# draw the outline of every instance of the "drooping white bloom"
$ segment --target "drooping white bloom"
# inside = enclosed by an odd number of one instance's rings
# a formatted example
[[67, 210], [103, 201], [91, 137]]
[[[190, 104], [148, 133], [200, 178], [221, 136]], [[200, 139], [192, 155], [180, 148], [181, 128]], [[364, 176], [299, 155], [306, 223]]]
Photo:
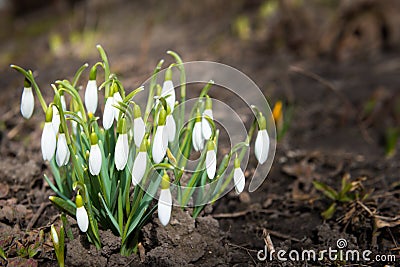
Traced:
[[22, 116], [26, 119], [28, 119], [32, 116], [34, 108], [34, 98], [33, 94], [32, 89], [31, 87], [24, 87], [21, 99], [21, 104], [20, 108]]
[[207, 151], [205, 163], [206, 163], [207, 177], [208, 175], [209, 179], [213, 179], [215, 177], [216, 169], [216, 165], [217, 161], [216, 154], [214, 148], [213, 142], [211, 141], [209, 141]]
[[205, 140], [209, 140], [212, 134], [212, 128], [209, 122], [206, 118], [206, 116], [210, 118], [211, 119], [213, 119], [213, 113], [211, 109], [205, 109], [203, 113], [201, 125], [202, 125], [202, 133], [203, 137]]
[[146, 151], [140, 151], [137, 156], [133, 164], [132, 173], [132, 184], [135, 186], [140, 183], [145, 173], [147, 165], [147, 155]]
[[70, 152], [67, 144], [66, 139], [65, 133], [60, 133], [58, 137], [57, 143], [56, 156], [56, 162], [58, 166], [62, 166], [67, 165], [68, 162], [70, 157]]
[[118, 137], [115, 148], [115, 165], [117, 169], [118, 170], [122, 170], [125, 168], [128, 158], [129, 153], [128, 134], [126, 133], [120, 133]]
[[60, 120], [60, 115], [58, 109], [54, 104], [52, 107], [53, 108], [53, 112], [52, 123], [54, 131], [57, 134], [59, 132]]
[[265, 129], [258, 131], [258, 132], [255, 143], [255, 155], [259, 163], [262, 164], [267, 160], [269, 147], [270, 140], [267, 132], [266, 129]]
[[[116, 91], [113, 96], [114, 100], [114, 105], [119, 105], [119, 102], [123, 102], [123, 100], [119, 92], [120, 91]], [[119, 118], [120, 110], [116, 107], [115, 106], [113, 107], [114, 113], [114, 118], [118, 123]]]
[[167, 189], [161, 189], [160, 195], [158, 203], [158, 217], [162, 225], [165, 226], [168, 224], [171, 216], [172, 206], [172, 198], [171, 193], [169, 188]]
[[174, 86], [172, 80], [165, 80], [163, 84], [162, 90], [161, 93], [161, 97], [166, 97], [166, 101], [171, 110], [171, 112], [173, 112], [176, 99], [176, 96]]
[[114, 102], [114, 98], [112, 97], [108, 97], [106, 101], [106, 102], [103, 115], [103, 126], [106, 130], [110, 129], [113, 123], [114, 117], [114, 108], [113, 106]]
[[56, 135], [54, 131], [53, 125], [51, 121], [47, 122], [45, 122], [41, 138], [41, 147], [43, 158], [43, 160], [47, 160], [50, 161], [53, 157], [55, 152], [56, 146]]
[[156, 130], [156, 132], [153, 143], [152, 152], [153, 160], [156, 164], [161, 162], [165, 156], [168, 145], [168, 133], [165, 128], [165, 125], [159, 125]]
[[62, 95], [60, 96], [60, 100], [63, 111], [66, 111], [66, 102], [65, 97], [66, 96]]
[[234, 162], [234, 183], [237, 194], [239, 194], [243, 191], [245, 184], [245, 177], [243, 172], [240, 166], [240, 162], [238, 158], [236, 158]]
[[96, 80], [89, 80], [86, 87], [85, 96], [85, 104], [87, 111], [92, 113], [95, 114], [97, 108], [98, 102], [98, 93]]
[[194, 126], [193, 128], [192, 137], [192, 141], [193, 147], [195, 151], [201, 151], [204, 147], [204, 142], [203, 138], [202, 133], [201, 121], [197, 121]]
[[171, 115], [173, 114], [169, 114], [166, 118], [166, 127], [168, 134], [168, 140], [169, 142], [173, 142], [175, 138], [176, 130], [176, 124], [173, 116]]
[[100, 148], [97, 142], [96, 144], [92, 144], [91, 147], [89, 155], [89, 170], [91, 174], [95, 176], [98, 175], [99, 175], [101, 169], [102, 161], [102, 157]]
[[77, 195], [76, 200], [76, 220], [80, 231], [85, 232], [88, 230], [89, 222], [88, 215], [83, 203], [82, 197], [79, 195]]
[[145, 124], [142, 118], [143, 117], [138, 117], [134, 119], [134, 130], [133, 130], [135, 146], [140, 147], [141, 144], [144, 136], [145, 134]]

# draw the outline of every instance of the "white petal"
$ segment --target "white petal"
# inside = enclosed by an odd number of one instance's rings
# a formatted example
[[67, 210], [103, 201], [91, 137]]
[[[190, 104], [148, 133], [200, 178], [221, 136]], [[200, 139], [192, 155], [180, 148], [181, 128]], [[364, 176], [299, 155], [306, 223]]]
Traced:
[[203, 112], [202, 123], [202, 133], [203, 137], [205, 140], [209, 140], [212, 134], [212, 128], [209, 122], [205, 117], [206, 116], [207, 116], [212, 119], [213, 119], [213, 115], [212, 110], [208, 109]]
[[243, 171], [242, 172], [241, 168], [235, 168], [234, 171], [234, 181], [235, 187], [237, 194], [239, 194], [243, 191], [245, 184], [245, 177]]
[[209, 179], [213, 179], [215, 175], [216, 169], [216, 154], [214, 150], [208, 150], [206, 156], [206, 164], [207, 174], [209, 178]]
[[21, 113], [24, 118], [28, 119], [32, 116], [34, 108], [34, 98], [32, 90], [32, 88], [28, 87], [26, 88], [24, 88], [21, 99]]
[[53, 224], [51, 227], [51, 232], [52, 238], [54, 243], [58, 245], [59, 243], [58, 233], [57, 232]]
[[89, 224], [88, 215], [84, 206], [81, 207], [76, 209], [76, 218], [78, 226], [81, 232], [86, 232], [88, 229]]
[[165, 131], [165, 126], [158, 126], [156, 132], [153, 143], [152, 152], [153, 160], [156, 164], [161, 162], [165, 156], [168, 144], [168, 135], [166, 129]]
[[99, 175], [101, 168], [102, 162], [102, 158], [101, 151], [98, 144], [94, 144], [96, 145], [91, 145], [91, 147], [89, 157], [89, 169], [91, 174], [94, 175]]
[[113, 106], [114, 102], [114, 98], [112, 97], [108, 97], [105, 105], [103, 117], [103, 125], [104, 129], [108, 130], [112, 126], [114, 118], [114, 108]]
[[166, 99], [167, 104], [170, 106], [171, 110], [171, 112], [173, 112], [176, 99], [175, 90], [173, 84], [174, 83], [170, 80], [166, 80], [168, 81], [164, 81], [162, 90], [161, 95], [163, 97], [167, 97], [165, 96], [169, 95]]
[[66, 102], [65, 97], [66, 96], [62, 95], [60, 96], [60, 100], [63, 111], [66, 111]]
[[89, 80], [87, 84], [86, 90], [85, 93], [85, 104], [87, 111], [93, 113], [93, 115], [96, 111], [98, 103], [98, 97], [96, 80]]
[[147, 160], [147, 153], [143, 151], [139, 152], [134, 162], [132, 172], [132, 182], [134, 186], [135, 186], [140, 183], [140, 182], [144, 175], [146, 170]]
[[268, 156], [269, 144], [270, 142], [268, 134], [266, 130], [260, 130], [257, 135], [255, 143], [255, 155], [260, 164], [263, 164], [266, 160]]
[[143, 120], [141, 117], [137, 117], [139, 118], [134, 119], [134, 132], [133, 130], [134, 136], [134, 141], [136, 146], [139, 147], [140, 147], [141, 144], [144, 136], [145, 134], [145, 125]]
[[62, 166], [67, 164], [69, 159], [69, 150], [67, 145], [65, 133], [60, 133], [58, 137], [57, 143], [56, 156], [56, 161], [58, 166]]
[[195, 150], [196, 151], [200, 151], [203, 149], [204, 145], [203, 139], [201, 126], [201, 122], [196, 122], [193, 129], [192, 136], [192, 140], [193, 146]]
[[[123, 102], [122, 98], [119, 92], [115, 92], [113, 96], [114, 100], [114, 105], [119, 105], [119, 102]], [[114, 117], [117, 122], [119, 118], [120, 110], [118, 108], [114, 107], [113, 106], [114, 112]]]
[[58, 133], [59, 131], [60, 121], [60, 117], [59, 112], [56, 106], [53, 106], [53, 113], [52, 122], [53, 128], [55, 133]]
[[168, 133], [168, 140], [169, 142], [173, 142], [175, 138], [176, 130], [176, 124], [174, 119], [172, 115], [171, 114], [166, 117], [166, 126]]
[[158, 217], [162, 225], [166, 226], [169, 222], [171, 214], [172, 208], [172, 198], [171, 194], [170, 189], [161, 189], [160, 195], [158, 203]]
[[46, 122], [44, 126], [44, 127], [41, 138], [41, 147], [43, 158], [43, 160], [48, 160], [50, 161], [53, 157], [55, 152], [56, 146], [56, 136], [51, 122]]
[[115, 148], [115, 163], [117, 170], [123, 170], [125, 167], [128, 159], [129, 149], [128, 140], [128, 136], [125, 132], [125, 134], [120, 134], [118, 137]]

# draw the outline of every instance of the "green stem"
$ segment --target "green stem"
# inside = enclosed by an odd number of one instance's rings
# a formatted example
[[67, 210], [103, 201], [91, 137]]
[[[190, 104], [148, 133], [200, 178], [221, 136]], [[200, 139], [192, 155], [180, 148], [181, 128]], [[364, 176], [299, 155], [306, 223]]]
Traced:
[[157, 75], [158, 73], [161, 69], [162, 65], [164, 62], [164, 60], [160, 60], [153, 72], [153, 74], [150, 81], [148, 98], [144, 116], [144, 122], [147, 122], [149, 116], [153, 107], [154, 97], [155, 88], [157, 79]]

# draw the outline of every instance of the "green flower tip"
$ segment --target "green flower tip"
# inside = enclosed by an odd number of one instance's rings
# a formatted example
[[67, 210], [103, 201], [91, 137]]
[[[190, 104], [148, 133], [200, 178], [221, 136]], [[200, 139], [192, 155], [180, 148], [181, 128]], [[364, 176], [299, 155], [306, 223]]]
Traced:
[[214, 150], [214, 146], [215, 148], [214, 143], [212, 140], [209, 140], [207, 144], [207, 151], [210, 151]]
[[238, 157], [236, 156], [235, 160], [234, 161], [234, 168], [237, 169], [235, 168], [240, 168], [240, 161]]
[[90, 136], [91, 145], [96, 145], [98, 142], [98, 138], [96, 133], [94, 132], [92, 132]]
[[212, 108], [212, 102], [211, 98], [207, 95], [206, 99], [205, 108], [207, 110], [211, 110]]
[[140, 144], [139, 152], [146, 152], [147, 150], [147, 139], [144, 138], [142, 141], [141, 146]]
[[51, 122], [53, 117], [53, 110], [52, 105], [49, 105], [46, 110], [45, 121], [46, 122]]
[[165, 110], [163, 107], [160, 111], [159, 115], [159, 119], [158, 121], [160, 126], [165, 125], [166, 123], [166, 115], [167, 115]]
[[97, 72], [97, 68], [95, 64], [91, 69], [90, 72], [89, 76], [89, 80], [96, 80]]
[[259, 129], [261, 130], [265, 130], [266, 128], [266, 121], [265, 117], [261, 114], [259, 119], [258, 121], [259, 125]]
[[136, 104], [134, 104], [134, 117], [135, 119], [141, 117], [141, 113], [140, 106]]
[[126, 134], [127, 132], [126, 120], [125, 117], [122, 117], [118, 122], [117, 132], [121, 134]]
[[172, 80], [172, 70], [173, 64], [171, 64], [167, 69], [165, 73], [165, 81]]
[[26, 78], [25, 77], [24, 84], [25, 89], [26, 88], [30, 88], [31, 86], [31, 82]]
[[114, 93], [118, 92], [118, 84], [115, 82], [113, 82], [111, 86], [110, 91], [111, 95], [110, 93], [111, 97]]
[[83, 206], [83, 201], [82, 196], [78, 194], [76, 197], [75, 201], [77, 209], [78, 208], [79, 208]]
[[170, 179], [166, 171], [164, 171], [164, 173], [162, 177], [161, 185], [161, 189], [168, 189], [170, 186]]
[[201, 115], [199, 110], [197, 108], [196, 117], [196, 121], [194, 122], [201, 122]]

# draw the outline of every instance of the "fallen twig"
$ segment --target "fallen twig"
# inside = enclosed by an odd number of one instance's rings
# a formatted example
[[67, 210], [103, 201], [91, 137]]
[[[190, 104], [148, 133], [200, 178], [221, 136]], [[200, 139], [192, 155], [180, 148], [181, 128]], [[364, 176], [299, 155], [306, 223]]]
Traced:
[[50, 202], [43, 202], [40, 206], [36, 213], [32, 218], [29, 223], [26, 229], [26, 231], [30, 231], [31, 229], [35, 224], [45, 209], [46, 207], [50, 205]]

